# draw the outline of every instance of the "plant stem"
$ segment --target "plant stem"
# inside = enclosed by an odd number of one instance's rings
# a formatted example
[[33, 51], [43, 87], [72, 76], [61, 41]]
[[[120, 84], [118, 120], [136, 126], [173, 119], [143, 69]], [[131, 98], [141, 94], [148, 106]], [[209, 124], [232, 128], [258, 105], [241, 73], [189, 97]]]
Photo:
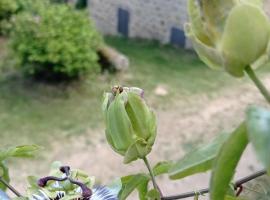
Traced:
[[245, 69], [245, 70], [249, 77], [254, 83], [258, 89], [259, 89], [261, 93], [265, 98], [268, 102], [269, 104], [270, 102], [270, 95], [268, 91], [264, 85], [257, 76], [253, 70], [250, 66], [247, 66]]
[[10, 190], [18, 197], [21, 197], [22, 196], [15, 188], [10, 185], [0, 176], [0, 182], [4, 185]]
[[154, 189], [155, 189], [159, 192], [161, 197], [162, 197], [162, 193], [158, 185], [157, 184], [153, 171], [151, 167], [147, 158], [145, 157], [144, 156], [143, 160], [149, 172], [153, 185]]

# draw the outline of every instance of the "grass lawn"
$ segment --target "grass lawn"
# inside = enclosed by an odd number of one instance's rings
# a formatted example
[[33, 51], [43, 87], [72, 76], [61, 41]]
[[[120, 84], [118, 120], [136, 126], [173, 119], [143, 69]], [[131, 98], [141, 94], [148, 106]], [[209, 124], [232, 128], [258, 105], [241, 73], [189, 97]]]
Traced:
[[[34, 174], [40, 176], [47, 174], [49, 164], [55, 160], [60, 160], [64, 163], [87, 171], [90, 175], [95, 175], [97, 179], [105, 183], [113, 178], [126, 175], [131, 172], [146, 170], [139, 161], [130, 166], [123, 165], [120, 156], [114, 153], [106, 143], [103, 133], [103, 123], [100, 106], [103, 92], [109, 90], [112, 85], [119, 84], [129, 86], [136, 86], [144, 88], [148, 103], [155, 109], [159, 122], [159, 131], [156, 143], [150, 156], [153, 163], [157, 161], [178, 158], [185, 152], [204, 142], [208, 142], [211, 137], [217, 134], [235, 126], [242, 118], [247, 105], [254, 103], [262, 103], [257, 89], [252, 86], [247, 78], [236, 79], [223, 72], [210, 70], [200, 61], [194, 53], [167, 46], [162, 46], [155, 42], [136, 40], [129, 40], [111, 37], [106, 39], [108, 43], [129, 57], [131, 62], [130, 68], [127, 72], [114, 74], [101, 74], [94, 78], [89, 77], [80, 82], [74, 82], [68, 85], [64, 84], [53, 85], [35, 82], [23, 78], [19, 71], [13, 69], [12, 62], [7, 62], [0, 70], [0, 126], [1, 146], [10, 145], [29, 144], [33, 143], [41, 145], [46, 148], [37, 159], [27, 162], [23, 160], [13, 160], [9, 163], [12, 180], [12, 184], [19, 188], [19, 191], [24, 191], [26, 176]], [[208, 178], [198, 176], [186, 182], [169, 182], [165, 179], [160, 179], [163, 190], [171, 194], [195, 190], [197, 188], [205, 187], [208, 183]], [[246, 175], [259, 163], [251, 156], [243, 165], [239, 166], [238, 171]], [[156, 95], [155, 90], [160, 85], [168, 90], [168, 95], [164, 97]], [[4, 61], [6, 41], [0, 39], [0, 60]], [[265, 75], [266, 83], [270, 83], [268, 68], [261, 68], [262, 72], [268, 71]]]
[[[162, 46], [155, 42], [135, 40], [128, 40], [117, 38], [106, 38], [107, 43], [118, 49], [129, 57], [131, 62], [130, 68], [128, 72], [115, 74], [103, 74], [94, 79], [88, 78], [80, 83], [76, 82], [69, 85], [51, 85], [33, 82], [22, 77], [19, 72], [10, 73], [2, 72], [0, 76], [0, 121], [1, 145], [19, 144], [26, 143], [34, 143], [46, 145], [49, 141], [59, 139], [76, 134], [84, 134], [87, 130], [102, 127], [102, 119], [100, 107], [103, 92], [110, 89], [112, 85], [118, 84], [130, 86], [137, 86], [145, 89], [151, 105], [157, 109], [169, 106], [171, 102], [180, 98], [186, 98], [200, 93], [215, 94], [222, 89], [238, 83], [242, 81], [234, 79], [225, 73], [208, 69], [196, 56], [194, 53], [166, 46]], [[165, 85], [169, 92], [168, 97], [162, 97], [155, 95], [154, 91], [157, 85]], [[6, 42], [2, 39], [0, 55], [3, 55]]]

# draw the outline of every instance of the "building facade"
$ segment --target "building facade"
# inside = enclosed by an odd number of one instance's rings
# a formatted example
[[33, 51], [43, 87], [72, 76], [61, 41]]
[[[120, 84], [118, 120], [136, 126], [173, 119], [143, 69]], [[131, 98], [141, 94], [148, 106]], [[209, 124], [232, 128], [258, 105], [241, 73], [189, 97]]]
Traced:
[[186, 7], [186, 0], [88, 0], [88, 6], [90, 10], [91, 16], [95, 22], [98, 29], [103, 33], [109, 35], [121, 35], [133, 38], [142, 38], [156, 40], [160, 41], [162, 43], [170, 43], [177, 46], [184, 47], [189, 47], [190, 43], [186, 39], [183, 29], [184, 24], [187, 22], [188, 17]]
[[[184, 24], [188, 21], [187, 6], [187, 0], [88, 0], [88, 6], [90, 10], [91, 16], [95, 22], [97, 27], [103, 34], [112, 35], [121, 35], [133, 38], [142, 38], [161, 41], [160, 42], [165, 44], [169, 43], [179, 47], [190, 48], [192, 47], [190, 41], [186, 39], [184, 32]], [[265, 10], [270, 16], [270, 0], [265, 0]]]

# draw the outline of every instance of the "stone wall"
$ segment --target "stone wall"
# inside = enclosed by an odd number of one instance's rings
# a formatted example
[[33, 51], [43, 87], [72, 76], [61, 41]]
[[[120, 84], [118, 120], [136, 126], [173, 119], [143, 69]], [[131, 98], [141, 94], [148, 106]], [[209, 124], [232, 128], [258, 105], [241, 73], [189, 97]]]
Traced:
[[[190, 41], [186, 40], [183, 30], [183, 27], [188, 19], [186, 7], [187, 0], [88, 0], [88, 4], [90, 11], [92, 17], [96, 23], [97, 27], [102, 33], [110, 35], [116, 35], [118, 34], [127, 36], [133, 38], [142, 38], [158, 40], [163, 43], [171, 43], [182, 47], [189, 48], [191, 47]], [[265, 0], [265, 9], [270, 16], [270, 0]]]
[[[178, 45], [187, 47], [189, 44], [185, 41], [185, 37], [183, 31], [183, 24], [187, 21], [186, 0], [88, 0], [91, 15], [100, 31], [105, 34], [115, 35], [123, 33], [123, 25], [124, 27], [124, 35], [134, 38], [142, 38], [159, 40], [163, 43], [168, 43], [172, 42]], [[128, 34], [125, 30], [126, 23], [128, 27]]]

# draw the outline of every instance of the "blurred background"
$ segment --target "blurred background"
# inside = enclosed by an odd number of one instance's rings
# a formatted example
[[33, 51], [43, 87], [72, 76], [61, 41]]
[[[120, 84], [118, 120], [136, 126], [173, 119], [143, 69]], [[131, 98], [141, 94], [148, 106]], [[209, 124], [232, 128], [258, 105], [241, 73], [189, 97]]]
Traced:
[[[236, 79], [223, 72], [210, 70], [198, 58], [184, 32], [184, 25], [188, 20], [185, 0], [54, 0], [0, 0], [0, 148], [24, 144], [37, 144], [43, 147], [39, 156], [31, 160], [9, 160], [12, 184], [22, 192], [26, 189], [26, 176], [31, 175], [44, 176], [48, 173], [50, 164], [57, 160], [74, 168], [79, 168], [96, 177], [98, 183], [106, 184], [118, 177], [146, 170], [141, 161], [134, 162], [130, 165], [124, 165], [121, 157], [112, 151], [105, 139], [101, 105], [103, 93], [111, 90], [112, 85], [135, 86], [144, 89], [147, 102], [157, 114], [158, 122], [158, 135], [153, 151], [149, 157], [152, 165], [163, 160], [176, 160], [197, 146], [207, 143], [217, 134], [233, 130], [243, 120], [248, 104], [265, 105], [265, 100], [247, 78]], [[208, 186], [208, 173], [171, 182], [165, 175], [157, 180], [165, 195], [169, 195], [198, 190]], [[249, 147], [237, 170], [236, 178], [242, 177], [262, 168]], [[258, 74], [270, 90], [270, 66], [266, 66], [258, 70]], [[252, 195], [266, 189], [255, 182], [256, 190]], [[265, 10], [270, 14], [270, 0], [265, 0]], [[270, 199], [262, 195], [252, 199]], [[135, 196], [130, 198], [139, 199]]]

